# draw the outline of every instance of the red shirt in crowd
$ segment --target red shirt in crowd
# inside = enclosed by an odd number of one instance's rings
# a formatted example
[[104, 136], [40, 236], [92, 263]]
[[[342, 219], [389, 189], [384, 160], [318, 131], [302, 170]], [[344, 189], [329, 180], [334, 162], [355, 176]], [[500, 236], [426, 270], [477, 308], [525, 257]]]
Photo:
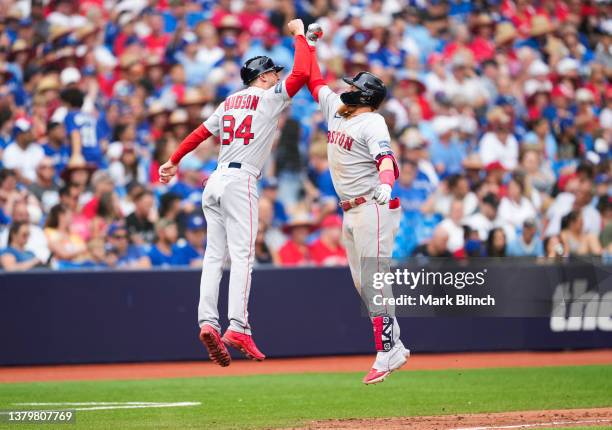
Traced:
[[288, 240], [279, 251], [280, 264], [284, 266], [295, 266], [307, 264], [311, 261], [308, 248], [298, 246], [294, 241]]
[[310, 255], [314, 263], [318, 265], [346, 265], [348, 262], [345, 249], [340, 245], [334, 249], [330, 248], [320, 239], [318, 239], [310, 245]]

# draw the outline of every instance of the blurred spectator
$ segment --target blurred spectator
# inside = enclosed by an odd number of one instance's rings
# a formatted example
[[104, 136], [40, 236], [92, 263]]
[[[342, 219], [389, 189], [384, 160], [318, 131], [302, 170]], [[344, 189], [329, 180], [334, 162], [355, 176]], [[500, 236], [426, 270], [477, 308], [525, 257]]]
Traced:
[[107, 249], [109, 254], [109, 261], [112, 261], [112, 266], [120, 268], [143, 269], [151, 267], [151, 262], [149, 258], [142, 248], [136, 245], [129, 245], [127, 229], [120, 223], [113, 223], [108, 230], [107, 243]]
[[68, 110], [64, 121], [66, 130], [71, 144], [71, 157], [78, 161], [82, 159], [99, 167], [106, 167], [106, 163], [103, 157], [103, 150], [98, 135], [98, 130], [96, 118], [92, 115], [82, 110], [85, 99], [84, 93], [79, 88], [67, 88], [61, 94], [61, 98], [67, 106]]
[[198, 215], [194, 215], [189, 218], [185, 231], [185, 240], [177, 245], [173, 251], [172, 256], [172, 264], [193, 267], [202, 267], [206, 240], [206, 222], [204, 217]]
[[583, 216], [580, 210], [573, 210], [562, 218], [560, 238], [562, 242], [568, 249], [570, 255], [574, 256], [597, 255], [601, 255], [602, 249], [598, 237], [591, 233], [584, 232], [583, 227]]
[[270, 177], [262, 180], [261, 185], [262, 189], [262, 193], [261, 197], [268, 199], [269, 201], [273, 203], [273, 215], [272, 224], [276, 226], [281, 226], [287, 222], [288, 218], [285, 208], [282, 202], [277, 198], [278, 190], [278, 180], [274, 177]]
[[482, 162], [485, 166], [498, 161], [506, 170], [512, 170], [517, 166], [518, 160], [518, 143], [515, 137], [511, 133], [511, 119], [499, 106], [491, 110], [487, 116], [487, 120], [490, 130], [483, 135], [479, 143], [480, 149], [480, 157]]
[[449, 235], [446, 229], [439, 227], [435, 229], [430, 240], [423, 244], [416, 247], [414, 250], [412, 255], [416, 257], [451, 257], [452, 255], [448, 249], [448, 243]]
[[29, 191], [36, 197], [41, 204], [45, 212], [49, 211], [51, 207], [59, 202], [59, 196], [58, 192], [60, 188], [55, 176], [55, 168], [52, 157], [44, 156], [36, 168], [36, 180], [31, 183], [28, 187]]
[[68, 208], [60, 204], [52, 207], [47, 218], [44, 231], [52, 256], [53, 263], [60, 268], [71, 266], [72, 263], [78, 263], [83, 261], [87, 250], [85, 243], [80, 236], [71, 232], [72, 222], [72, 211]]
[[536, 216], [536, 210], [533, 202], [528, 196], [531, 190], [527, 188], [525, 175], [516, 173], [512, 175], [507, 187], [507, 195], [501, 199], [498, 212], [501, 220], [519, 229], [526, 220]]
[[502, 228], [493, 228], [489, 233], [486, 246], [486, 255], [489, 257], [506, 257], [506, 251], [507, 243], [505, 234]]
[[148, 253], [149, 260], [153, 266], [170, 266], [175, 258], [176, 248], [175, 244], [178, 238], [178, 231], [177, 224], [172, 221], [162, 219], [157, 222], [155, 228], [156, 240]]
[[320, 237], [310, 245], [310, 256], [313, 262], [318, 265], [331, 266], [347, 265], [348, 263], [346, 252], [341, 243], [342, 231], [342, 220], [340, 216], [336, 215], [328, 215], [320, 224]]
[[453, 200], [451, 203], [448, 217], [441, 222], [438, 227], [446, 232], [448, 236], [447, 249], [451, 254], [459, 256], [459, 254], [462, 250], [464, 245], [464, 230], [461, 223], [464, 213], [463, 202], [460, 200]]
[[281, 266], [303, 266], [311, 263], [312, 259], [309, 247], [307, 243], [307, 239], [310, 233], [315, 230], [315, 224], [305, 215], [300, 215], [295, 217], [283, 227], [283, 232], [289, 236], [289, 238], [279, 251], [279, 261]]
[[[18, 223], [22, 223], [29, 226], [28, 235], [28, 239], [25, 245], [25, 250], [33, 253], [42, 264], [46, 264], [50, 258], [50, 253], [45, 235], [42, 229], [36, 224], [30, 222], [30, 215], [28, 211], [28, 206], [24, 200], [20, 200], [15, 202], [12, 208], [11, 221], [13, 224]], [[0, 249], [9, 245], [8, 237], [9, 229], [0, 230]]]
[[141, 245], [148, 243], [152, 243], [155, 235], [154, 224], [156, 217], [154, 206], [154, 197], [152, 192], [147, 190], [143, 190], [134, 196], [134, 210], [126, 219], [126, 225], [132, 242], [136, 244]]
[[522, 228], [522, 234], [518, 236], [512, 241], [507, 244], [506, 255], [513, 257], [544, 257], [544, 249], [542, 241], [537, 235], [537, 225], [535, 219], [529, 218], [524, 221]]
[[35, 141], [31, 129], [31, 124], [26, 118], [20, 118], [16, 120], [13, 132], [14, 136], [14, 141], [8, 144], [3, 152], [2, 161], [5, 168], [12, 169], [17, 173], [18, 179], [21, 183], [29, 184], [36, 179], [36, 168], [44, 157], [44, 151]]
[[561, 229], [561, 223], [562, 217], [566, 215], [573, 209], [581, 210], [583, 222], [583, 231], [598, 236], [601, 231], [601, 215], [592, 204], [593, 196], [593, 180], [587, 176], [580, 179], [576, 178], [576, 185], [575, 189], [566, 191], [558, 194], [554, 201], [547, 211], [547, 218], [550, 220], [544, 236], [551, 236], [559, 233]]
[[40, 260], [32, 252], [25, 249], [30, 233], [28, 224], [24, 222], [16, 222], [9, 228], [8, 239], [8, 246], [0, 250], [0, 264], [3, 269], [9, 271], [25, 271], [35, 267], [41, 264]]

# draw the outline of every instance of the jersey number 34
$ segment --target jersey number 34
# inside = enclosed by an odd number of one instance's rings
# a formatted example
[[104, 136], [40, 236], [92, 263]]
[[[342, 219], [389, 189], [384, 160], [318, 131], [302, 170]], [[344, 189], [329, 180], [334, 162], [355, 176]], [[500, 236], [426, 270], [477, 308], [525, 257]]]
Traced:
[[223, 128], [222, 145], [228, 145], [235, 139], [242, 138], [244, 145], [248, 145], [255, 135], [251, 132], [252, 120], [252, 115], [246, 116], [240, 125], [236, 129], [236, 119], [231, 115], [224, 115], [222, 118]]

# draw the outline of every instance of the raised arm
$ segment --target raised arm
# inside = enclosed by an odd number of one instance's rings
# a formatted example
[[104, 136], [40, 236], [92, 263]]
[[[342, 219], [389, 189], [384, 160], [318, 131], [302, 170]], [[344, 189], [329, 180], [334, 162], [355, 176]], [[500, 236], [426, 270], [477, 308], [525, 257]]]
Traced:
[[318, 102], [318, 98], [319, 90], [326, 84], [321, 74], [317, 59], [316, 49], [313, 42], [322, 37], [322, 31], [317, 24], [311, 24], [308, 29], [309, 33], [308, 37], [313, 43], [308, 45], [310, 60], [310, 76], [307, 85], [315, 101]]
[[293, 69], [285, 81], [286, 90], [289, 96], [292, 97], [305, 85], [309, 77], [311, 68], [309, 47], [304, 34], [304, 23], [299, 19], [294, 19], [288, 23], [288, 27], [295, 40], [295, 51]]

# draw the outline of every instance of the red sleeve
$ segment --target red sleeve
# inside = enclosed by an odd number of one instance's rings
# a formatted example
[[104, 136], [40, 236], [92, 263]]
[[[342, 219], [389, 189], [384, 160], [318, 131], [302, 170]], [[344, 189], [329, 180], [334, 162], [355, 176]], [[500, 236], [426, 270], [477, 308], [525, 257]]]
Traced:
[[322, 77], [316, 56], [316, 51], [315, 47], [309, 47], [310, 59], [310, 76], [308, 82], [308, 88], [312, 95], [315, 101], [318, 102], [318, 93], [321, 87], [325, 85], [325, 81]]
[[310, 59], [309, 46], [304, 36], [300, 35], [295, 38], [295, 55], [293, 68], [290, 74], [285, 81], [286, 90], [289, 96], [292, 97], [300, 90], [307, 81], [310, 73]]
[[196, 148], [201, 143], [213, 134], [202, 124], [185, 138], [171, 156], [170, 160], [176, 165], [178, 165], [181, 159], [187, 154]]

